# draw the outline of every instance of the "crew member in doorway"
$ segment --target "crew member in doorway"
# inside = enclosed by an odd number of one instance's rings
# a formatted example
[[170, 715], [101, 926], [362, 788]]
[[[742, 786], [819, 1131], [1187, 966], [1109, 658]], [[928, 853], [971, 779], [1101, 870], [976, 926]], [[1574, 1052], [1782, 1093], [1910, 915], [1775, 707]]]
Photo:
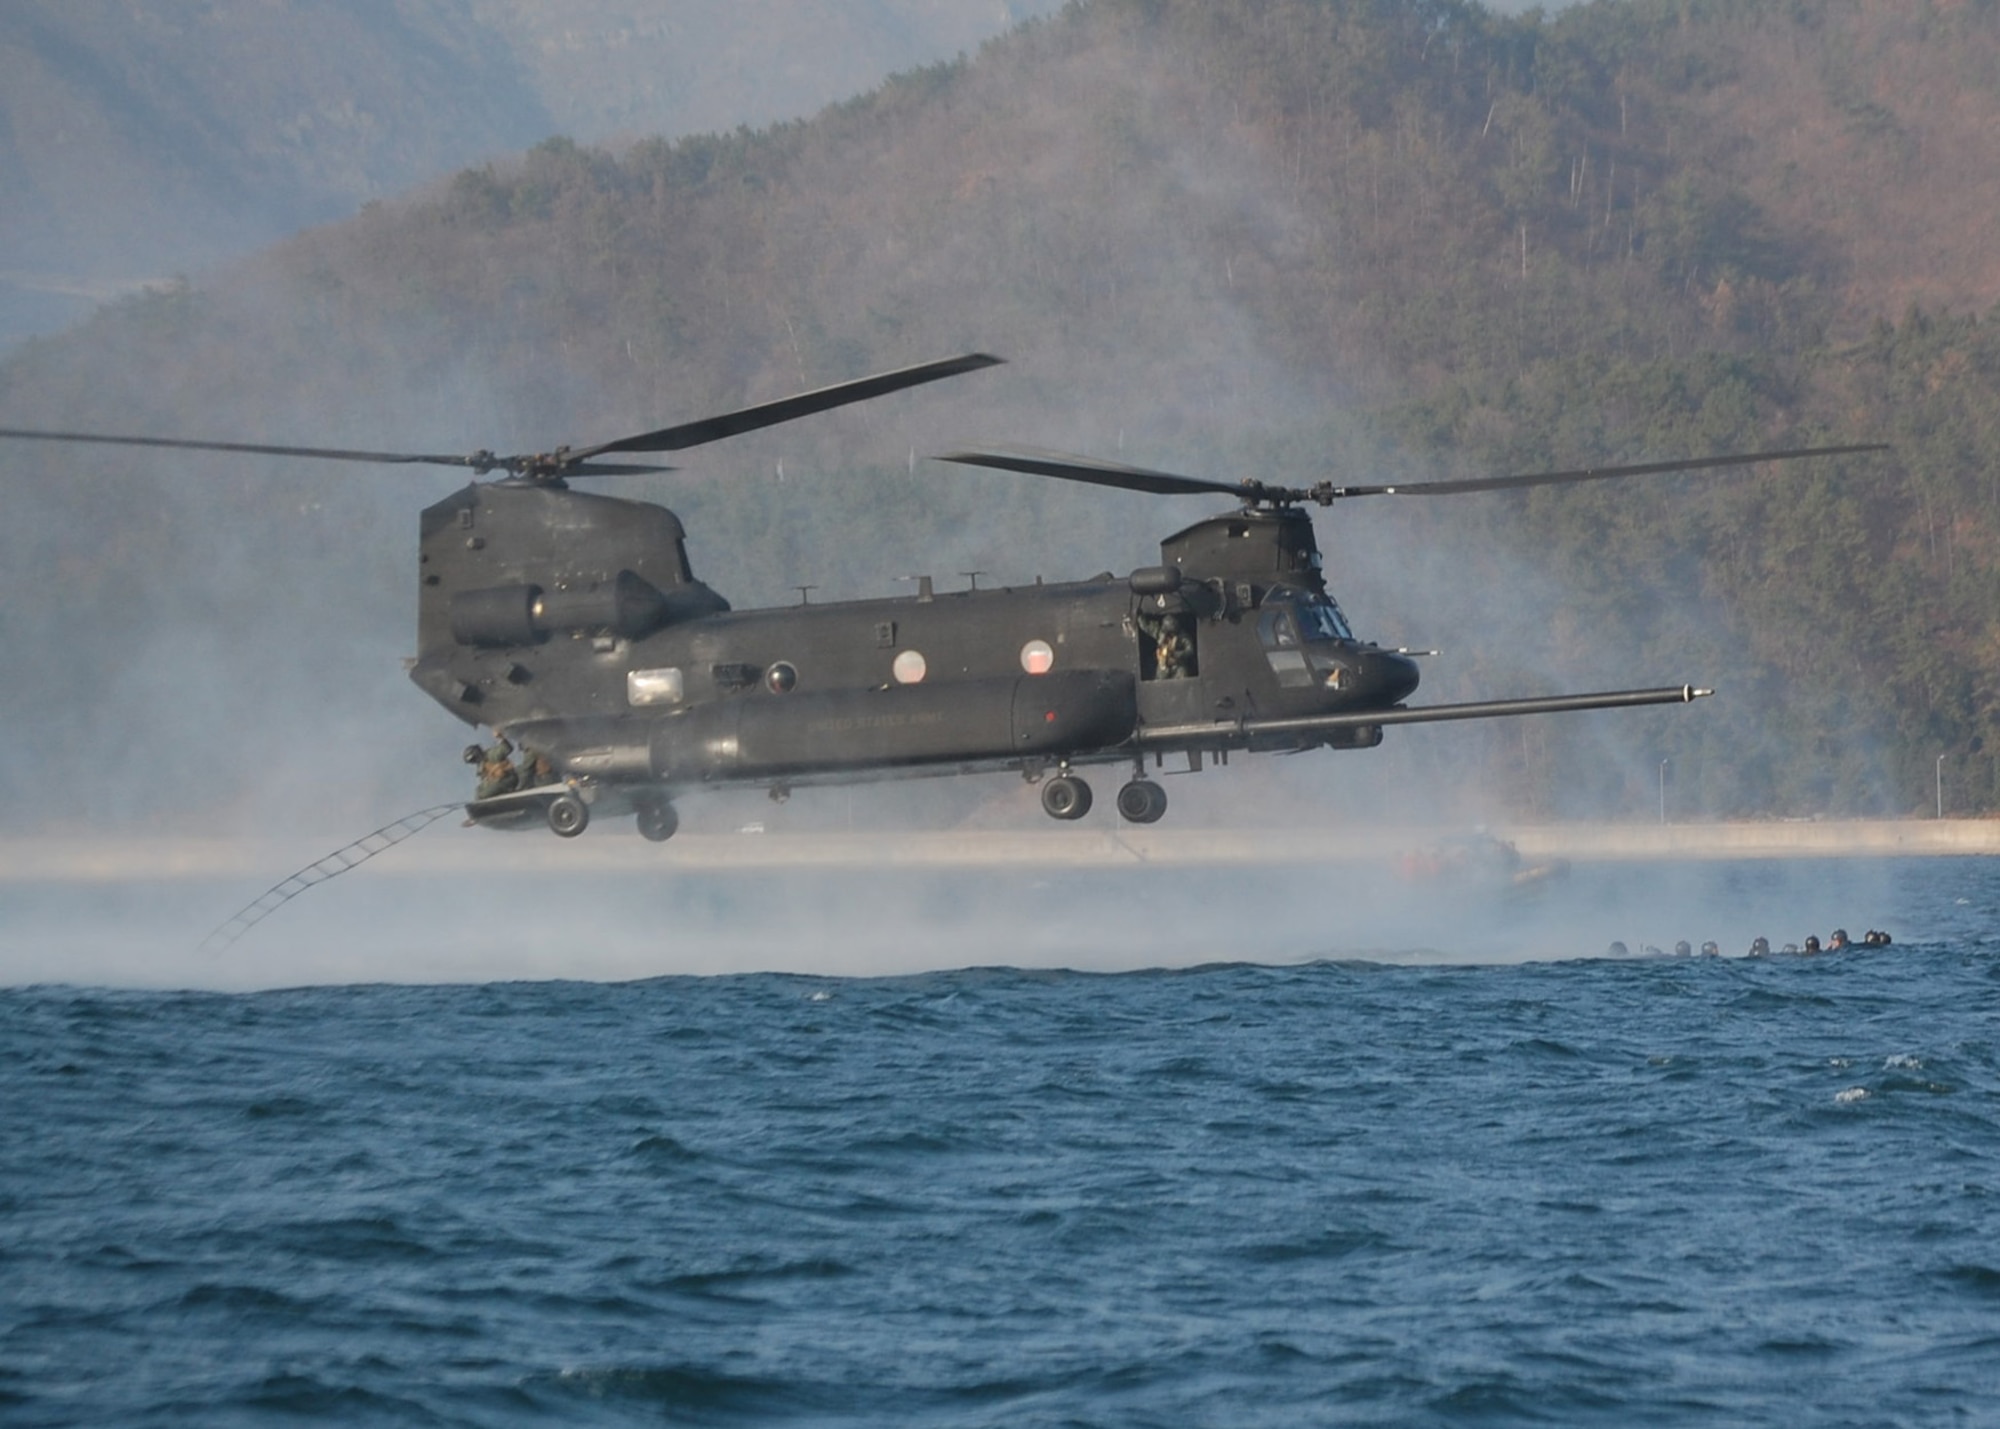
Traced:
[[479, 779], [475, 797], [483, 800], [514, 791], [520, 784], [520, 776], [511, 759], [514, 747], [501, 730], [494, 729], [495, 742], [479, 752]]
[[1159, 679], [1179, 679], [1191, 675], [1194, 648], [1192, 639], [1185, 628], [1183, 616], [1175, 614], [1163, 614], [1157, 618], [1152, 632], [1156, 643], [1156, 674]]

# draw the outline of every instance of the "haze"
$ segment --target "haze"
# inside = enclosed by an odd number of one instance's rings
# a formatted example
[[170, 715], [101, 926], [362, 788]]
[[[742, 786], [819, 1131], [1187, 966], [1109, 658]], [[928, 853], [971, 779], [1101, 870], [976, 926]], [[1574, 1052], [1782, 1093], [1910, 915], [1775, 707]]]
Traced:
[[[1241, 428], [1324, 432], [1337, 421], [1339, 392], [1275, 354], [1228, 298], [1206, 294], [1151, 317], [1147, 358], [1178, 345], [1179, 386], [1156, 386], [1088, 330], [1038, 331], [1004, 305], [909, 319], [926, 357], [945, 335], [1004, 349], [1016, 366], [952, 392], [905, 398], [813, 433], [772, 435], [709, 465], [770, 481], [770, 499], [750, 504], [682, 485], [670, 497], [690, 520], [698, 569], [741, 604], [783, 601], [788, 578], [824, 578], [820, 598], [893, 593], [890, 577], [907, 570], [985, 569], [1008, 581], [1141, 564], [1159, 535], [1198, 513], [1184, 504], [1135, 512], [1125, 497], [1063, 492], [1037, 494], [1032, 536], [983, 518], [996, 488], [922, 480], [923, 496], [851, 548], [818, 551], [811, 522], [841, 471], [898, 469], [904, 452], [936, 449], [955, 436], [1030, 434], [1077, 448], [1202, 468], [1212, 437], [1189, 414]], [[414, 804], [463, 776], [448, 760], [463, 734], [410, 690], [393, 663], [407, 641], [408, 531], [414, 507], [455, 482], [364, 479], [338, 488], [309, 472], [276, 489], [339, 512], [327, 550], [286, 554], [293, 578], [279, 593], [252, 575], [271, 555], [217, 527], [213, 499], [181, 492], [173, 474], [204, 471], [193, 462], [154, 477], [163, 507], [184, 506], [190, 552], [230, 598], [185, 624], [169, 599], [127, 603], [136, 654], [130, 688], [156, 693], [134, 733], [131, 705], [90, 701], [85, 749], [116, 760], [131, 740], [145, 745], [127, 785], [150, 792], [171, 776], [196, 795], [213, 784], [219, 745], [258, 775], [239, 826], [285, 824], [360, 833], [359, 819], [403, 812], [381, 804], [385, 787]], [[275, 407], [256, 391], [195, 415], [234, 436], [237, 422], [295, 440], [383, 444], [385, 432], [455, 450], [466, 433], [518, 431], [527, 447], [555, 432], [621, 431], [700, 411], [705, 400], [654, 376], [619, 388], [599, 388], [583, 364], [535, 363], [532, 384], [483, 369], [466, 354], [504, 347], [487, 332], [480, 343], [430, 362], [419, 343], [382, 353], [359, 375], [331, 360]], [[1528, 560], [1440, 541], [1422, 519], [1387, 512], [1356, 514], [1322, 537], [1335, 557], [1335, 588], [1368, 632], [1395, 643], [1446, 645], [1468, 629], [1501, 661], [1509, 674], [1576, 688], [1602, 653], [1583, 643], [1554, 656], [1547, 642], [1572, 594]], [[1423, 816], [1478, 820], [1489, 800], [1472, 774], [1495, 741], [1544, 739], [1526, 728], [1406, 732], [1377, 756], [1249, 765], [1177, 797], [1175, 819], [1189, 822], [1406, 807]], [[1300, 222], [1283, 169], [1250, 149], [1174, 155], [1177, 179], [1280, 238]], [[814, 935], [787, 928], [777, 940], [814, 957], [836, 949], [844, 966], [885, 967], [879, 908], [845, 894], [798, 904]], [[1138, 208], [1103, 219], [1119, 263], [1083, 254], [1077, 292], [1115, 295], [1120, 270], [1178, 258], [1181, 239]], [[819, 377], [778, 313], [744, 314], [743, 361], [760, 396]], [[922, 826], [919, 803], [961, 819], [1020, 792], [1001, 780], [862, 798], [883, 827]], [[1657, 757], [1646, 725], [1587, 724], [1625, 785], [1649, 796]], [[576, 910], [545, 879], [535, 887], [478, 896], [533, 905], [546, 971]], [[397, 905], [399, 947], [418, 942], [464, 955], [462, 916], [415, 922], [424, 895]], [[1321, 940], [1316, 910], [1303, 904], [1278, 927], [1293, 957], [1353, 944]], [[594, 909], [583, 940], [590, 949], [646, 940], [646, 914], [615, 927]], [[1478, 695], [1463, 664], [1432, 676], [1427, 696]], [[754, 820], [755, 796], [722, 801], [706, 817], [719, 829]], [[962, 925], [941, 918], [934, 946], [947, 961], [970, 955]], [[895, 921], [895, 946], [919, 946], [925, 924]], [[1171, 956], [1238, 955], [1235, 948], [1199, 940]], [[668, 907], [656, 926], [715, 928]], [[1549, 947], [1584, 954], [1599, 946], [1593, 932]], [[249, 283], [239, 302], [252, 332], [259, 299]], [[1058, 170], [1075, 158], [1055, 145], [1047, 161]], [[463, 914], [466, 889], [439, 899]], [[184, 772], [164, 750], [196, 755]], [[367, 242], [365, 227], [327, 243]]]
[[[136, 8], [109, 0], [23, 0], [0, 9], [0, 176], [10, 200], [0, 211], [0, 348], [80, 319], [96, 302], [183, 274], [200, 272], [301, 228], [562, 133], [587, 144], [756, 126], [803, 117], [911, 67], [950, 58], [1025, 20], [1057, 9], [1063, 0], [559, 0], [429, 0], [392, 9], [229, 0], [199, 7]], [[1492, 8], [1518, 14], [1531, 7], [1507, 0]]]

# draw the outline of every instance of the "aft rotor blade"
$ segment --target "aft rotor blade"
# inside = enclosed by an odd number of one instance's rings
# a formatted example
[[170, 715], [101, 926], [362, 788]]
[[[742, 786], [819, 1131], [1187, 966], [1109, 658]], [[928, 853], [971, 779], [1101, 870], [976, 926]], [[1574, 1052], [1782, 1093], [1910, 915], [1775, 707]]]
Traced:
[[1263, 499], [1270, 489], [1257, 482], [1232, 483], [1180, 475], [1036, 449], [1016, 448], [998, 451], [963, 451], [937, 455], [935, 460], [1052, 477], [1162, 495], [1220, 493], [1248, 500]]
[[788, 398], [570, 452], [569, 460], [576, 463], [601, 454], [620, 452], [678, 451], [944, 378], [999, 364], [1004, 360], [981, 352], [900, 369], [825, 387]]
[[488, 470], [497, 465], [490, 453], [467, 455], [420, 454], [195, 440], [171, 438], [0, 428], [0, 437], [33, 440], [257, 454], [369, 463], [446, 465]]
[[1600, 467], [1509, 476], [1403, 484], [1360, 486], [1327, 486], [1313, 490], [1314, 499], [1327, 500], [1353, 496], [1455, 494], [1572, 483], [1632, 476], [1754, 465], [1762, 462], [1885, 451], [1887, 444], [1863, 444], [1732, 455], [1612, 467]]
[[1247, 736], [1326, 733], [1362, 727], [1507, 717], [1690, 702], [1714, 694], [1711, 689], [1683, 686], [1415, 707], [1401, 707], [1301, 717], [1154, 726], [1142, 729], [1136, 739], [1141, 746], [1170, 745], [1177, 747], [1206, 739], [1232, 739]]

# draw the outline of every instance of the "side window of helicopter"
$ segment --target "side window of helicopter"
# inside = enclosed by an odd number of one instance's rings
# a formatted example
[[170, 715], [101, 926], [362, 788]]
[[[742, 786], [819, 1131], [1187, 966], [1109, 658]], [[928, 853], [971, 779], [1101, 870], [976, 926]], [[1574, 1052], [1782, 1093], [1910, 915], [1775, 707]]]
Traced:
[[685, 688], [682, 670], [676, 667], [627, 671], [628, 701], [634, 707], [681, 703], [684, 698]]
[[1283, 605], [1267, 605], [1259, 620], [1258, 630], [1261, 643], [1267, 651], [1296, 649], [1300, 643], [1298, 628], [1289, 609]]
[[1259, 637], [1269, 664], [1282, 687], [1295, 687], [1310, 685], [1312, 677], [1292, 608], [1287, 605], [1267, 604], [1258, 624]]

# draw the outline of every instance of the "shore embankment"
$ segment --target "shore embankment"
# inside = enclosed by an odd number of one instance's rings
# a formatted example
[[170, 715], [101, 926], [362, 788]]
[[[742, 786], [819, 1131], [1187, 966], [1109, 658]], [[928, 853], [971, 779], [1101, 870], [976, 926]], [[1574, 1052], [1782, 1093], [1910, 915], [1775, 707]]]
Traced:
[[[625, 828], [594, 830], [575, 840], [439, 826], [394, 849], [377, 863], [378, 875], [424, 876], [585, 873], [647, 875], [763, 869], [1088, 868], [1361, 865], [1440, 848], [1467, 833], [1463, 828], [1419, 827], [1209, 829], [1095, 825], [1009, 830], [684, 833], [663, 846], [647, 843]], [[1585, 862], [2000, 856], [2000, 820], [1943, 820], [1570, 823], [1488, 827], [1481, 833], [1512, 843], [1524, 859]], [[327, 855], [338, 841], [333, 837], [233, 838], [148, 836], [11, 838], [0, 840], [0, 884], [173, 881], [283, 874]]]

